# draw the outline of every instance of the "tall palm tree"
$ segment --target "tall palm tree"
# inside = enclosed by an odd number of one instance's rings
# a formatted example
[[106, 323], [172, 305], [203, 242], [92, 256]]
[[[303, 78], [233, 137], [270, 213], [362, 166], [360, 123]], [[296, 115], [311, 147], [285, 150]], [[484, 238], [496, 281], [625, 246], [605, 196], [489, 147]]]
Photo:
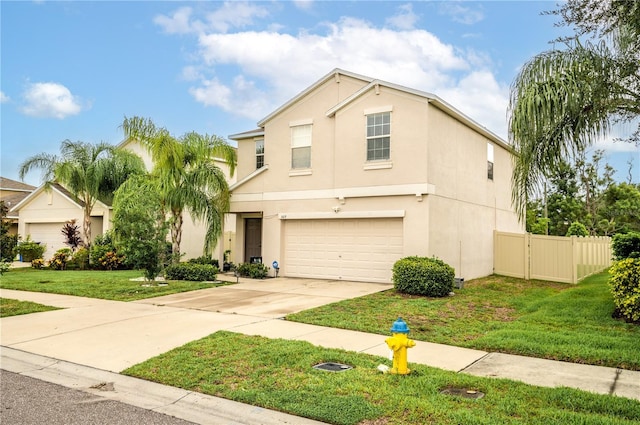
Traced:
[[129, 152], [117, 149], [112, 145], [103, 142], [95, 144], [65, 140], [61, 143], [60, 156], [44, 153], [38, 154], [27, 159], [21, 164], [19, 171], [19, 179], [24, 179], [25, 175], [34, 169], [39, 168], [43, 171], [42, 177], [47, 187], [56, 182], [62, 185], [81, 201], [83, 208], [83, 243], [89, 247], [91, 240], [91, 213], [98, 199], [109, 204], [112, 200], [114, 191], [132, 174], [140, 174], [144, 172], [144, 165], [140, 157]]
[[146, 147], [152, 158], [154, 165], [150, 176], [153, 180], [159, 192], [163, 210], [169, 219], [174, 261], [179, 260], [184, 211], [188, 211], [194, 219], [204, 222], [206, 226], [205, 243], [202, 251], [208, 254], [212, 253], [223, 231], [224, 215], [229, 209], [230, 192], [224, 172], [214, 163], [213, 158], [219, 158], [229, 164], [230, 174], [234, 173], [236, 161], [236, 150], [218, 136], [203, 135], [193, 132], [188, 133], [178, 138], [173, 137], [165, 128], [159, 128], [149, 119], [137, 117], [125, 118], [121, 126], [126, 138], [137, 140]]
[[[605, 137], [617, 123], [632, 122], [640, 115], [640, 52], [638, 38], [640, 34], [640, 1], [596, 0], [569, 0], [557, 14], [562, 15], [566, 22], [579, 26], [578, 36], [591, 31], [607, 37], [599, 42], [580, 42], [578, 38], [570, 40], [566, 49], [541, 53], [526, 63], [512, 84], [509, 109], [509, 138], [515, 150], [512, 192], [512, 199], [520, 218], [524, 216], [527, 200], [539, 190], [542, 183], [564, 159], [577, 157], [600, 137]], [[639, 134], [637, 129], [630, 139], [637, 141]]]

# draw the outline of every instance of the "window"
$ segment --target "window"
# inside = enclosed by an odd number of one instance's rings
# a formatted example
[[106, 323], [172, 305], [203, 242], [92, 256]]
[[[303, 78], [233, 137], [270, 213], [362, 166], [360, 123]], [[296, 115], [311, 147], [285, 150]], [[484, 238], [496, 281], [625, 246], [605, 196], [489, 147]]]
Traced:
[[367, 115], [366, 129], [367, 149], [367, 161], [384, 160], [388, 160], [390, 157], [390, 112], [385, 112]]
[[311, 167], [311, 154], [312, 132], [312, 124], [291, 127], [291, 149], [292, 153], [291, 160], [291, 169], [302, 169]]
[[489, 180], [493, 180], [494, 157], [494, 148], [492, 144], [488, 143], [487, 146], [487, 177]]
[[256, 169], [261, 169], [264, 165], [264, 141], [263, 139], [255, 140], [256, 165]]

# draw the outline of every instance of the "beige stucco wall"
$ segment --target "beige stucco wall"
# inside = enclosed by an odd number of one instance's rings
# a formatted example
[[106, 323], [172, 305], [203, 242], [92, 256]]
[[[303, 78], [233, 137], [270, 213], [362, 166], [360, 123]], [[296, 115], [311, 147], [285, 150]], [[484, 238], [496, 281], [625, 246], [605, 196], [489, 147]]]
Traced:
[[[284, 250], [283, 239], [286, 222], [280, 215], [299, 214], [320, 218], [365, 217], [373, 213], [382, 214], [386, 211], [403, 211], [404, 255], [438, 256], [455, 268], [458, 276], [468, 279], [491, 274], [493, 267], [493, 229], [518, 232], [523, 230], [511, 208], [510, 199], [511, 158], [507, 149], [437, 108], [423, 96], [383, 86], [368, 91], [338, 110], [333, 116], [327, 117], [326, 112], [338, 103], [344, 93], [334, 79], [328, 79], [296, 103], [265, 123], [265, 161], [269, 168], [233, 191], [231, 211], [239, 214], [236, 229], [238, 253], [244, 254], [244, 216], [263, 216], [262, 255], [267, 266], [274, 260], [283, 261]], [[391, 152], [389, 161], [366, 162], [365, 113], [391, 110]], [[290, 173], [290, 124], [305, 120], [313, 123], [311, 168], [307, 174]], [[238, 140], [240, 179], [255, 171], [255, 139]], [[487, 179], [487, 143], [494, 145], [494, 180]], [[362, 82], [355, 80], [354, 91], [364, 86]], [[247, 261], [241, 256], [237, 261]]]
[[[54, 223], [62, 229], [62, 224], [72, 219], [76, 220], [78, 226], [82, 229], [83, 223], [83, 208], [54, 189], [48, 190], [40, 189], [20, 209], [20, 216], [18, 226], [18, 234], [25, 239], [29, 234], [34, 241], [39, 241], [39, 235], [31, 233], [34, 224]], [[91, 223], [92, 241], [96, 236], [105, 232], [110, 226], [111, 210], [101, 203], [97, 203], [92, 211]], [[48, 246], [44, 256], [48, 260], [57, 249], [65, 247], [61, 235], [59, 244]]]

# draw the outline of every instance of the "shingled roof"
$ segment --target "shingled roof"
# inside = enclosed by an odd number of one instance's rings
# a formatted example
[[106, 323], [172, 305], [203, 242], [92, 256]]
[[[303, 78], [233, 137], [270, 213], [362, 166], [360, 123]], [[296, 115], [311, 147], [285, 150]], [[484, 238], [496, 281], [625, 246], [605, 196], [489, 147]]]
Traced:
[[36, 187], [28, 184], [10, 179], [4, 177], [0, 177], [0, 190], [9, 190], [25, 192], [30, 192], [36, 189]]

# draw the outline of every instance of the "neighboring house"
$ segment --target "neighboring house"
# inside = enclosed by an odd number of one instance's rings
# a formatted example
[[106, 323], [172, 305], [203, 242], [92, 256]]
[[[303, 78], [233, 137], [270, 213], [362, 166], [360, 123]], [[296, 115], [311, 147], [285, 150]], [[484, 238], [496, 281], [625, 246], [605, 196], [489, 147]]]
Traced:
[[231, 212], [237, 216], [236, 235], [237, 261], [261, 261], [271, 267], [273, 261], [279, 261], [281, 276], [336, 279], [390, 283], [392, 265], [400, 258], [412, 255], [439, 257], [456, 269], [456, 276], [469, 279], [493, 273], [493, 230], [524, 232], [511, 205], [511, 151], [506, 142], [435, 95], [337, 69], [325, 76], [259, 122], [257, 129], [228, 136], [238, 143], [238, 182], [232, 186]]
[[[25, 183], [9, 179], [4, 177], [0, 177], [0, 201], [4, 201], [6, 208], [10, 210], [37, 188]], [[8, 212], [7, 219], [11, 221], [11, 226], [9, 230], [10, 234], [18, 234], [18, 220], [19, 218], [17, 212]]]
[[[44, 183], [11, 209], [11, 213], [19, 213], [18, 233], [24, 239], [29, 237], [34, 241], [47, 246], [42, 258], [49, 260], [58, 249], [67, 248], [62, 231], [63, 225], [74, 218], [81, 232], [84, 219], [84, 202], [78, 199], [58, 183], [52, 183], [48, 189]], [[102, 234], [111, 227], [111, 207], [97, 200], [91, 215], [91, 228], [92, 238]]]
[[[185, 211], [181, 244], [181, 252], [184, 253], [182, 260], [199, 257], [203, 255], [203, 251], [205, 231], [204, 225], [194, 222], [189, 213]], [[225, 231], [216, 248], [216, 253], [213, 257], [219, 259], [220, 265], [222, 265], [225, 250], [231, 250], [230, 260], [233, 261], [235, 248], [235, 215], [227, 215], [224, 227]], [[118, 145], [119, 148], [128, 150], [136, 154], [141, 157], [148, 171], [152, 170], [153, 162], [149, 153], [138, 141], [131, 139], [126, 139]], [[214, 163], [225, 173], [229, 186], [236, 182], [236, 177], [229, 177], [229, 165], [224, 161], [218, 158], [214, 158]]]

